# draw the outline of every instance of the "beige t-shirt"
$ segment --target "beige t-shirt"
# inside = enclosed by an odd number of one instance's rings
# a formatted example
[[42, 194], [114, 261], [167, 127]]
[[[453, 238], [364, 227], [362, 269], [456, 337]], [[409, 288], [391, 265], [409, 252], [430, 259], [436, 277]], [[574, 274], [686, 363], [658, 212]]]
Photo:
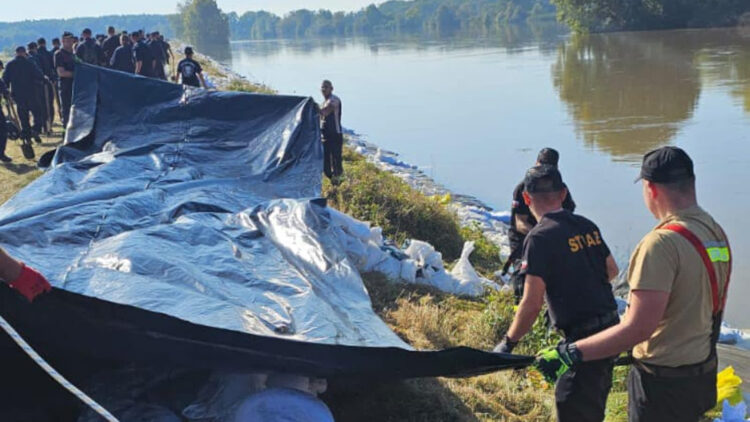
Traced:
[[671, 215], [662, 220], [655, 229], [644, 237], [633, 253], [630, 262], [628, 280], [631, 290], [652, 290], [669, 292], [669, 300], [664, 314], [651, 338], [635, 346], [633, 353], [635, 358], [650, 364], [673, 367], [704, 362], [709, 357], [713, 304], [709, 277], [703, 261], [693, 245], [678, 233], [660, 228], [668, 224], [677, 223], [684, 226], [698, 237], [709, 251], [718, 277], [720, 299], [723, 298], [729, 267], [726, 241], [719, 226], [708, 213], [696, 206]]

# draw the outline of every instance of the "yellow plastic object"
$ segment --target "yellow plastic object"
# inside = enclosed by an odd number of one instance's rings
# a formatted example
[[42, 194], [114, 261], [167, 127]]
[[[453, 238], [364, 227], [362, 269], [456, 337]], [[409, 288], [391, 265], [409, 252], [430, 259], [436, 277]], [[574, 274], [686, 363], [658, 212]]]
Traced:
[[742, 379], [736, 375], [733, 367], [729, 366], [717, 375], [717, 404], [720, 405], [727, 399], [731, 405], [736, 405], [743, 400], [741, 387]]
[[429, 198], [442, 205], [447, 205], [451, 203], [452, 201], [452, 197], [450, 193], [448, 193], [444, 195], [438, 195], [430, 196]]

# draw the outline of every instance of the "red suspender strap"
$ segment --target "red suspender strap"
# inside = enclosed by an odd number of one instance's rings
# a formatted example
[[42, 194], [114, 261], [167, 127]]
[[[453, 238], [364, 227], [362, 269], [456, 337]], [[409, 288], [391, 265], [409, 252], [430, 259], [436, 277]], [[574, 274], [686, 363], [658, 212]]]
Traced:
[[732, 267], [732, 256], [731, 247], [728, 238], [722, 228], [720, 228], [722, 235], [726, 241], [727, 247], [729, 254], [729, 259], [728, 266], [729, 264], [727, 275], [727, 280], [725, 285], [723, 298], [722, 301], [722, 310], [726, 309], [726, 303], [728, 296], [729, 288], [729, 284], [731, 279]]
[[682, 225], [674, 224], [669, 224], [660, 228], [678, 233], [692, 244], [701, 257], [709, 276], [711, 287], [713, 306], [713, 314], [716, 315], [722, 310], [723, 306], [720, 307], [719, 288], [716, 272], [712, 262], [701, 240], [693, 233]]

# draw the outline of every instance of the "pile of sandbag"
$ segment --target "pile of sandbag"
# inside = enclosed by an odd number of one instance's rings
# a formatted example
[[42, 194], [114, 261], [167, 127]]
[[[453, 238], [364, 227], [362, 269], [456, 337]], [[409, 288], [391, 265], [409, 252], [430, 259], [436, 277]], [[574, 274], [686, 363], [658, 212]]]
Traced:
[[332, 229], [343, 246], [349, 258], [361, 272], [378, 272], [390, 279], [415, 284], [429, 285], [447, 293], [466, 296], [480, 296], [487, 288], [498, 289], [499, 285], [478, 275], [469, 261], [469, 257], [474, 248], [474, 242], [466, 242], [461, 257], [451, 272], [445, 270], [442, 257], [429, 243], [412, 239], [405, 251], [385, 243], [381, 227], [370, 227], [369, 223], [358, 220], [329, 207]]

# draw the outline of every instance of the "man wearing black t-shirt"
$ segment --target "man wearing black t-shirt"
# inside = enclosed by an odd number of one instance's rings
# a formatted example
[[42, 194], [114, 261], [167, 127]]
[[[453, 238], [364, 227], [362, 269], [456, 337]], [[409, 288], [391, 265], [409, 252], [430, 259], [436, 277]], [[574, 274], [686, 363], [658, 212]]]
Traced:
[[117, 48], [121, 46], [121, 38], [120, 34], [117, 34], [114, 27], [110, 26], [108, 29], [108, 36], [102, 44], [102, 49], [106, 66], [111, 66], [112, 58]]
[[177, 71], [175, 76], [175, 80], [185, 85], [197, 87], [205, 86], [205, 82], [203, 78], [201, 65], [197, 61], [193, 60], [194, 51], [193, 51], [192, 47], [186, 47], [184, 53], [186, 58], [180, 61], [177, 67]]
[[135, 65], [135, 73], [142, 76], [149, 77], [154, 77], [155, 60], [150, 48], [142, 38], [140, 32], [132, 32], [133, 48], [133, 53]]
[[[517, 304], [523, 295], [523, 290], [524, 282], [523, 277], [519, 276], [522, 250], [524, 241], [527, 234], [537, 223], [529, 208], [523, 201], [524, 181], [518, 184], [513, 193], [513, 200], [511, 210], [509, 237], [511, 253], [505, 264], [503, 271], [503, 275], [507, 274], [512, 264], [513, 272], [511, 275], [511, 285], [513, 288]], [[555, 149], [549, 148], [544, 148], [539, 152], [536, 165], [549, 165], [554, 167], [558, 166], [559, 158], [559, 154]], [[568, 191], [563, 204], [563, 208], [571, 212], [575, 211], [576, 205]]]
[[62, 112], [63, 129], [67, 128], [72, 101], [72, 95], [75, 60], [73, 48], [74, 38], [73, 34], [69, 32], [65, 32], [62, 37], [62, 47], [54, 55], [54, 63], [58, 78], [58, 89], [60, 100], [60, 104]]
[[[528, 171], [524, 183], [523, 200], [539, 223], [526, 235], [520, 272], [525, 281], [524, 293], [512, 325], [503, 340], [494, 350], [500, 353], [511, 353], [517, 343], [530, 331], [546, 299], [552, 324], [563, 333], [566, 344], [590, 336], [618, 323], [619, 319], [610, 281], [616, 277], [618, 269], [598, 227], [587, 219], [562, 208], [567, 191], [558, 170], [553, 166], [537, 166]], [[555, 397], [558, 421], [601, 422], [604, 418], [606, 401], [611, 385], [614, 360], [607, 359], [583, 363], [572, 368], [557, 381]]]

